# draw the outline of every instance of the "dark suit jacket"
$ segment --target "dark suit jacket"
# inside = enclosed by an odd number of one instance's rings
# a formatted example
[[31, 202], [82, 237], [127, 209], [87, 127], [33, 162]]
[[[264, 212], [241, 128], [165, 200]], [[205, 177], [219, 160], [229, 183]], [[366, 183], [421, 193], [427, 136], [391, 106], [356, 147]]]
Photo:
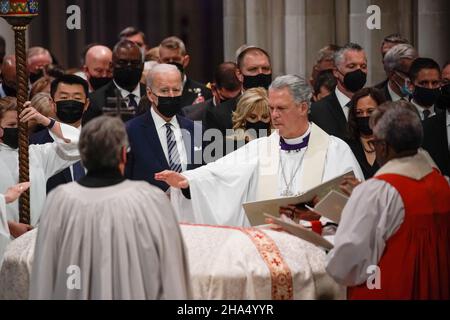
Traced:
[[228, 100], [220, 104], [213, 108], [211, 108], [206, 111], [205, 120], [204, 126], [206, 130], [214, 128], [215, 129], [219, 129], [225, 136], [226, 132], [226, 129], [232, 129], [233, 125], [232, 120], [232, 112], [236, 110], [237, 104], [240, 96], [233, 98]]
[[[143, 114], [127, 122], [126, 125], [130, 146], [125, 173], [126, 177], [133, 180], [144, 180], [158, 187], [165, 192], [169, 186], [165, 183], [154, 179], [154, 174], [165, 170], [169, 170], [169, 165], [163, 151], [153, 119], [149, 110]], [[193, 121], [180, 116], [176, 116], [179, 124], [181, 128], [187, 130], [188, 134], [183, 131], [183, 138], [187, 154], [188, 163], [187, 170], [195, 169], [203, 164], [202, 126], [193, 122]]]
[[344, 140], [348, 138], [348, 127], [346, 118], [341, 106], [334, 91], [332, 93], [321, 100], [312, 104], [310, 112], [310, 120], [320, 127], [327, 133], [331, 135], [335, 136]]
[[423, 123], [424, 135], [423, 148], [428, 151], [431, 156], [438, 166], [441, 171], [444, 175], [450, 176], [450, 153], [448, 147], [448, 142], [446, 122], [446, 112], [439, 112], [436, 109], [436, 115], [427, 119], [422, 122]]
[[384, 89], [382, 88], [386, 87], [387, 84], [389, 80], [387, 77], [386, 79], [379, 83], [374, 86], [375, 88], [380, 89]]
[[[83, 115], [82, 122], [83, 125], [94, 118], [103, 114], [102, 109], [107, 103], [107, 97], [116, 97], [115, 91], [116, 87], [113, 81], [110, 81], [109, 83], [95, 91], [90, 93], [89, 96], [90, 101], [90, 105], [86, 111]], [[146, 87], [141, 82], [140, 87], [140, 97], [145, 96], [146, 94]], [[143, 113], [139, 111], [141, 110], [137, 110], [137, 113]]]
[[362, 145], [361, 142], [354, 139], [347, 139], [345, 142], [349, 145], [359, 164], [363, 172], [364, 176], [366, 180], [373, 177], [380, 167], [376, 161], [371, 166], [368, 162]]
[[381, 83], [373, 87], [379, 90], [384, 94], [386, 101], [392, 101], [392, 98], [389, 92], [388, 87], [388, 80], [386, 80]]
[[[64, 184], [68, 183], [73, 181], [71, 173], [69, 166], [62, 171], [49, 178], [47, 181], [46, 188], [47, 194], [52, 190], [58, 186]], [[34, 134], [30, 137], [30, 144], [41, 144], [50, 143], [54, 142], [53, 138], [50, 136], [49, 131], [46, 129], [38, 132]]]
[[188, 77], [187, 78], [187, 79], [183, 89], [181, 101], [181, 106], [188, 106], [192, 105], [197, 98], [199, 94], [195, 92], [196, 89], [200, 89], [201, 95], [205, 98], [203, 99], [207, 100], [213, 97], [211, 92], [205, 85], [193, 80]]
[[184, 116], [189, 119], [195, 121], [202, 121], [203, 125], [204, 125], [206, 118], [206, 114], [208, 110], [216, 108], [215, 107], [213, 103], [213, 99], [211, 98], [202, 103], [200, 103], [193, 105], [187, 106], [182, 109], [183, 116]]

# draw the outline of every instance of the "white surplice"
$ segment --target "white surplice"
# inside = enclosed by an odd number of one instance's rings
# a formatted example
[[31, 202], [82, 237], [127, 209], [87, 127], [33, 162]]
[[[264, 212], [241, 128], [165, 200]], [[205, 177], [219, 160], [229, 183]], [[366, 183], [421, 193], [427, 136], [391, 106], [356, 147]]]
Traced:
[[7, 245], [10, 241], [10, 235], [8, 226], [7, 221], [6, 208], [6, 204], [5, 200], [4, 195], [0, 193], [0, 266], [1, 268], [4, 253]]
[[[74, 163], [80, 159], [78, 147], [79, 130], [68, 125], [61, 124], [61, 130], [64, 137], [70, 140], [69, 144], [59, 139], [53, 143], [49, 143], [42, 145], [29, 145], [29, 174], [31, 186], [30, 187], [30, 215], [31, 225], [35, 226], [38, 222], [46, 196], [46, 183], [47, 179]], [[0, 143], [0, 193], [5, 193], [8, 188], [19, 183], [19, 172], [18, 149], [13, 149], [6, 145]], [[3, 257], [3, 249], [10, 241], [10, 233], [7, 224], [8, 220], [19, 222], [19, 202], [16, 201], [10, 204], [4, 205], [0, 209], [5, 222], [0, 223], [0, 262]]]
[[[144, 182], [126, 180], [115, 185], [96, 188], [88, 188], [74, 182], [59, 187], [49, 194], [38, 230], [30, 287], [30, 299], [186, 299], [190, 297], [189, 273], [184, 246], [179, 226], [167, 196], [159, 189]], [[70, 280], [68, 270], [79, 270], [79, 289], [67, 287]]]
[[[303, 192], [348, 171], [353, 170], [357, 178], [363, 180], [363, 174], [356, 159], [347, 144], [341, 140], [327, 134], [315, 124], [311, 124], [308, 130], [303, 137], [299, 137], [295, 142], [299, 142], [310, 132], [309, 143], [307, 149], [297, 153], [287, 154], [280, 150], [280, 137], [277, 131], [266, 137], [254, 140], [242, 147], [222, 158], [205, 166], [181, 173], [189, 180], [194, 215], [197, 223], [219, 225], [248, 226], [249, 222], [242, 207], [244, 202], [275, 198], [281, 196], [281, 192], [285, 187], [281, 171], [280, 156], [286, 175], [292, 174], [301, 159], [300, 167], [296, 173], [292, 185], [292, 192], [297, 193]], [[289, 185], [290, 177], [286, 179]]]

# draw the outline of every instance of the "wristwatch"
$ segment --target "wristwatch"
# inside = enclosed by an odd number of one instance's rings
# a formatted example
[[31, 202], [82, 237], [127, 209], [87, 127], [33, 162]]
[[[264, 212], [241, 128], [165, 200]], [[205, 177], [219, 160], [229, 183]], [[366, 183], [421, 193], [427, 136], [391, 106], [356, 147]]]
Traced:
[[47, 127], [48, 129], [52, 129], [56, 121], [56, 120], [52, 118], [48, 118], [50, 119], [50, 122], [48, 126]]

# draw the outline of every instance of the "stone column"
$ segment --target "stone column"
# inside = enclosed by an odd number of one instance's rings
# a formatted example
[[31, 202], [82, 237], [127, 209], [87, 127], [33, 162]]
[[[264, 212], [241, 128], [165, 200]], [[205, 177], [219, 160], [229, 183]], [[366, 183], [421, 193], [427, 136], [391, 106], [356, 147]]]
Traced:
[[[358, 43], [365, 49], [368, 59], [368, 64], [369, 72], [367, 85], [374, 85], [386, 78], [382, 63], [382, 58], [380, 49], [383, 38], [388, 35], [394, 33], [400, 33], [414, 44], [413, 40], [411, 14], [413, 7], [412, 1], [408, 0], [400, 0], [396, 1], [388, 0], [350, 0], [350, 41]], [[366, 24], [367, 20], [372, 14], [367, 12], [367, 8], [371, 5], [376, 5], [380, 7], [381, 19], [381, 29], [376, 29], [370, 30]]]
[[417, 29], [417, 45], [420, 56], [433, 58], [435, 60], [441, 65], [450, 59], [450, 1], [446, 0], [418, 0], [417, 15], [417, 19], [416, 23]]
[[[5, 39], [6, 47], [5, 56], [13, 54], [14, 56], [15, 52], [14, 31], [12, 29], [10, 25], [4, 19], [0, 19], [0, 35]], [[27, 45], [29, 42], [29, 38], [28, 36], [29, 32], [27, 28], [26, 35], [26, 41]]]
[[246, 42], [246, 8], [245, 1], [239, 0], [223, 0], [224, 10], [224, 55], [225, 61], [235, 61], [235, 52], [237, 48], [241, 45]]
[[304, 76], [308, 72], [306, 69], [306, 57], [305, 53], [306, 49], [306, 0], [285, 0], [285, 58], [286, 56], [285, 65], [285, 73], [291, 73]]

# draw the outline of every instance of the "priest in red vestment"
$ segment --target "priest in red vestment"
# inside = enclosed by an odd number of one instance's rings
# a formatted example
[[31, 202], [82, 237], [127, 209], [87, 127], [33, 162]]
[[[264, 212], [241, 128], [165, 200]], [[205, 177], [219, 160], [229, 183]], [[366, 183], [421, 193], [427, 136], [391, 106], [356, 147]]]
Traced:
[[342, 218], [336, 234], [334, 247], [327, 257], [327, 272], [338, 282], [348, 286], [348, 299], [450, 299], [450, 188], [448, 180], [433, 166], [428, 154], [422, 151], [418, 152], [423, 137], [422, 126], [418, 115], [403, 102], [394, 104], [387, 108], [381, 108], [372, 115], [371, 122], [375, 137], [373, 144], [376, 150], [376, 157], [382, 166], [374, 177], [355, 188], [342, 214]]

